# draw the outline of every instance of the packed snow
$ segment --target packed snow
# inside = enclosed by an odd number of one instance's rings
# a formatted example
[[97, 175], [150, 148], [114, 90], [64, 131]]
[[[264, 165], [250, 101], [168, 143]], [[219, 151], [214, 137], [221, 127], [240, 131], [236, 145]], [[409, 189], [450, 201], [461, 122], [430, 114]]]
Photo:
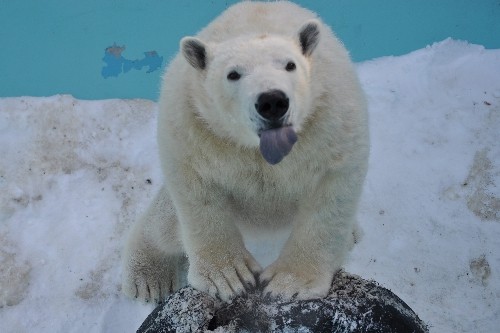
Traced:
[[[500, 326], [500, 50], [487, 50], [480, 46], [449, 39], [401, 57], [385, 57], [358, 64], [358, 71], [369, 102], [371, 141], [370, 167], [358, 215], [364, 235], [350, 255], [346, 271], [377, 281], [401, 297], [429, 326], [431, 332], [496, 332]], [[154, 307], [125, 298], [120, 292], [121, 250], [129, 227], [145, 209], [162, 182], [155, 138], [156, 103], [145, 100], [81, 101], [65, 94], [44, 98], [24, 97], [0, 99], [0, 332], [134, 332]]]

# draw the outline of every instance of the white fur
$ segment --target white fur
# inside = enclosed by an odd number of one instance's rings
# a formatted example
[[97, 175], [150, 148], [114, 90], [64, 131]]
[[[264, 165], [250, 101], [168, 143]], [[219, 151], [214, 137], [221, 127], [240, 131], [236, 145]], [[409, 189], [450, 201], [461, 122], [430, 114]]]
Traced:
[[[356, 208], [366, 171], [369, 146], [365, 101], [348, 54], [327, 26], [321, 23], [314, 14], [291, 3], [281, 1], [267, 3], [243, 2], [231, 7], [197, 35], [196, 40], [206, 45], [206, 69], [196, 69], [180, 54], [174, 59], [165, 73], [159, 105], [158, 138], [160, 153], [166, 184], [149, 210], [133, 230], [126, 248], [123, 287], [124, 293], [145, 300], [159, 300], [180, 286], [184, 252], [189, 259], [188, 282], [195, 287], [227, 300], [259, 281], [268, 282], [263, 293], [289, 298], [294, 296], [303, 299], [326, 296], [333, 274], [340, 268], [353, 242]], [[270, 89], [280, 89], [290, 97], [290, 121], [299, 139], [289, 154], [278, 165], [270, 166], [259, 153], [258, 118], [254, 106], [257, 94]], [[263, 270], [245, 247], [242, 230], [279, 229], [287, 226], [292, 230], [277, 260]], [[319, 43], [310, 56], [303, 56], [297, 34], [308, 21], [319, 25]], [[241, 79], [235, 82], [228, 81], [226, 75], [234, 69], [241, 73]], [[296, 71], [290, 72], [282, 70], [289, 60], [296, 62]]]

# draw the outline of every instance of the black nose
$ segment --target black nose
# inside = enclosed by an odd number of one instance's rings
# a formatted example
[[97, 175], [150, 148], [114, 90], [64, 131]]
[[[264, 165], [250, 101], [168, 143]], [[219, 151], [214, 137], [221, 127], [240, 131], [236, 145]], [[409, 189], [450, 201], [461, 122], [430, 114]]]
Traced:
[[267, 92], [261, 93], [258, 97], [255, 107], [257, 111], [263, 118], [267, 120], [274, 121], [278, 120], [284, 116], [287, 112], [289, 107], [289, 100], [284, 92], [280, 90], [272, 90]]

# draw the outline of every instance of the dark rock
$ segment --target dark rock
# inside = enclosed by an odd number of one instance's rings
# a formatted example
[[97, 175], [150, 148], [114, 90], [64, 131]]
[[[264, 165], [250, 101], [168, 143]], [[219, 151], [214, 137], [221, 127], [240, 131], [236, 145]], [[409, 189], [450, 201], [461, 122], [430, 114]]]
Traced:
[[341, 271], [335, 276], [329, 295], [325, 298], [302, 301], [283, 301], [266, 299], [257, 291], [235, 299], [230, 303], [223, 303], [190, 287], [185, 287], [169, 297], [153, 311], [139, 328], [138, 333], [166, 332], [253, 332], [326, 332], [349, 333], [421, 333], [428, 332], [426, 325], [422, 322], [409, 306], [389, 290], [380, 286], [375, 282], [365, 280], [357, 276]]

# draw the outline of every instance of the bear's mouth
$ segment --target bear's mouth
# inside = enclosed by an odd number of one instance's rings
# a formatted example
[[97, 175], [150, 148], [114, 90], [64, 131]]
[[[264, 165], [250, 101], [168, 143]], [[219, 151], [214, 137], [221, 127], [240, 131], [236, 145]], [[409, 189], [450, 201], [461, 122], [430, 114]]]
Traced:
[[260, 137], [260, 151], [265, 160], [270, 164], [274, 165], [282, 161], [283, 158], [289, 154], [293, 146], [296, 142], [298, 138], [296, 133], [292, 126], [279, 127], [271, 128], [260, 131], [259, 135]]

